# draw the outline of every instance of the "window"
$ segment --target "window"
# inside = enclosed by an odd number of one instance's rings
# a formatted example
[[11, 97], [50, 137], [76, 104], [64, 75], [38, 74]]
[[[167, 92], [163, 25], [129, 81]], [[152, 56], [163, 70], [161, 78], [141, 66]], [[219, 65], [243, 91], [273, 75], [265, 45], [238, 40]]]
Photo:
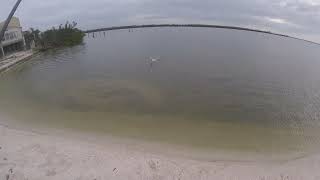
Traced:
[[11, 40], [19, 38], [18, 37], [17, 32], [7, 32], [4, 37], [4, 40]]

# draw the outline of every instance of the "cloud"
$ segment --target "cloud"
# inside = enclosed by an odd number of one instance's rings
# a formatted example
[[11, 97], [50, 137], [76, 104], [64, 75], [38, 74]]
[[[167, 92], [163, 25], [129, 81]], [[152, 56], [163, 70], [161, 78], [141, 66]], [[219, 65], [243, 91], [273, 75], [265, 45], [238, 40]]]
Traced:
[[266, 17], [266, 20], [274, 23], [283, 24], [289, 24], [285, 19], [275, 18]]
[[[258, 28], [288, 34], [296, 34], [302, 37], [311, 37], [320, 39], [320, 0], [243, 0], [239, 1], [229, 0], [134, 0], [76, 0], [52, 0], [48, 1], [38, 0], [23, 0], [16, 14], [19, 16], [24, 27], [34, 27], [43, 29], [58, 25], [67, 21], [77, 21], [80, 28], [85, 29], [95, 28], [118, 25], [153, 23], [201, 23], [231, 25]], [[16, 0], [5, 0], [0, 7], [0, 18], [4, 20]]]

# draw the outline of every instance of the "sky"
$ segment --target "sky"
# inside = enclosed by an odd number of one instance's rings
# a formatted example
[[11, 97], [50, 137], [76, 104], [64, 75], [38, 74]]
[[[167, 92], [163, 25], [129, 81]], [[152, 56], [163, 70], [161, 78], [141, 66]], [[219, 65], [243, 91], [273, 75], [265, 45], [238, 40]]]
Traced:
[[[260, 29], [299, 37], [318, 42], [320, 42], [320, 0], [75, 0], [22, 0], [15, 16], [19, 17], [24, 30], [26, 30], [31, 27], [43, 30], [70, 21], [76, 21], [79, 28], [84, 30], [98, 28], [121, 25], [143, 24], [154, 23], [199, 23], [237, 26]], [[1, 0], [0, 13], [0, 18], [2, 22], [8, 15], [16, 0]]]

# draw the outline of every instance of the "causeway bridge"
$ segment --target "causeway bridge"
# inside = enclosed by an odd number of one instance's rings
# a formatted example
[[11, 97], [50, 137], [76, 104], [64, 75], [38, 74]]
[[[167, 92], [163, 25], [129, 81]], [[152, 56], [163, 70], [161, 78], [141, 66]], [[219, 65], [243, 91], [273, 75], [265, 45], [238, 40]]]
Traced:
[[267, 31], [256, 29], [247, 28], [243, 27], [233, 26], [215, 25], [203, 24], [146, 24], [142, 25], [136, 25], [118, 26], [114, 26], [102, 28], [93, 29], [82, 31], [85, 33], [90, 33], [101, 32], [117, 30], [128, 29], [148, 28], [161, 27], [194, 27], [222, 29], [227, 29], [243, 31], [247, 31], [261, 33], [268, 34], [285, 37], [303, 41], [315, 44], [320, 45], [320, 43], [315, 42], [299, 38], [283, 34]]

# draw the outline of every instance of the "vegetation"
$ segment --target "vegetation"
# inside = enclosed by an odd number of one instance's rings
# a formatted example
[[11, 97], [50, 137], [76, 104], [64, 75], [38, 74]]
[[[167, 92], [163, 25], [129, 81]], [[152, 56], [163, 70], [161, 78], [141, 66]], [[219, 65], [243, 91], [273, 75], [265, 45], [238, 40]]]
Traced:
[[52, 27], [54, 28], [42, 32], [38, 30], [33, 30], [35, 29], [31, 28], [30, 31], [26, 32], [25, 35], [26, 42], [30, 42], [34, 40], [36, 48], [40, 50], [44, 50], [52, 48], [68, 46], [72, 46], [80, 44], [83, 42], [83, 38], [85, 35], [82, 31], [77, 28], [76, 29], [77, 24], [76, 22], [72, 22], [72, 23], [67, 22], [63, 25], [61, 24], [58, 28]]
[[[31, 27], [29, 31], [25, 31], [24, 34], [25, 41], [28, 49], [32, 48], [31, 47], [31, 44], [32, 42], [37, 43], [35, 42], [40, 42], [40, 31], [38, 30], [36, 30], [32, 28]], [[36, 43], [35, 45], [37, 45]]]

